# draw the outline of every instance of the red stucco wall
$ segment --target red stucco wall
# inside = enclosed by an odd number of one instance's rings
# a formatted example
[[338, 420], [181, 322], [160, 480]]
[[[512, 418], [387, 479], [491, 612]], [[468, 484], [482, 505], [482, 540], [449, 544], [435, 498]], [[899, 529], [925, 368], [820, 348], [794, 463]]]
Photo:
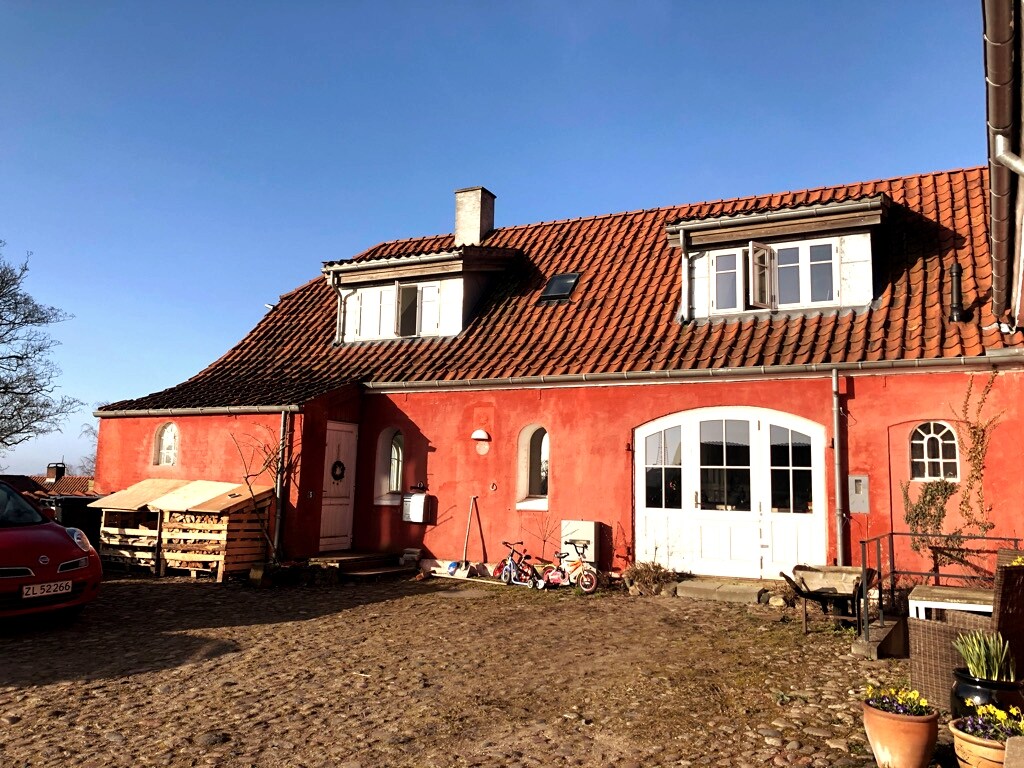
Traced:
[[[832, 437], [831, 379], [821, 378], [780, 381], [714, 381], [626, 386], [376, 394], [348, 388], [308, 404], [296, 419], [293, 452], [299, 462], [290, 490], [283, 534], [288, 557], [310, 556], [317, 551], [325, 421], [331, 419], [359, 424], [354, 542], [355, 549], [398, 551], [406, 547], [422, 547], [426, 557], [461, 559], [471, 496], [477, 495], [479, 515], [472, 520], [468, 552], [470, 560], [500, 560], [502, 539], [523, 539], [532, 553], [550, 555], [559, 533], [549, 536], [545, 552], [542, 534], [563, 519], [598, 520], [604, 524], [602, 567], [623, 568], [631, 556], [633, 532], [633, 429], [658, 417], [698, 407], [742, 405], [776, 409], [825, 425], [828, 442]], [[846, 473], [868, 475], [871, 512], [851, 516], [846, 528], [848, 559], [859, 563], [858, 540], [905, 527], [899, 483], [909, 477], [909, 436], [921, 421], [941, 420], [955, 427], [970, 375], [961, 372], [841, 376]], [[146, 477], [180, 477], [240, 481], [242, 463], [230, 438], [269, 429], [276, 439], [281, 417], [268, 414], [253, 416], [193, 416], [174, 419], [181, 433], [180, 462], [175, 468], [153, 466], [153, 435], [166, 418], [102, 420], [96, 486], [109, 493]], [[998, 415], [986, 466], [985, 500], [992, 505], [993, 535], [1024, 536], [1018, 504], [1024, 490], [1024, 474], [1019, 469], [1019, 435], [1024, 434], [1019, 396], [1021, 373], [999, 375], [982, 416]], [[393, 427], [405, 434], [405, 488], [422, 481], [437, 500], [436, 519], [429, 525], [402, 523], [400, 507], [375, 506], [373, 484], [378, 436]], [[550, 434], [549, 514], [515, 509], [518, 437], [528, 425], [543, 425]], [[829, 514], [829, 560], [835, 560], [833, 454], [827, 444], [825, 469]], [[484, 456], [470, 436], [475, 429], [484, 429], [493, 437]], [[901, 568], [912, 563], [907, 542], [900, 542]], [[981, 393], [987, 374], [976, 376], [975, 393]], [[961, 458], [961, 475], [968, 470]]]

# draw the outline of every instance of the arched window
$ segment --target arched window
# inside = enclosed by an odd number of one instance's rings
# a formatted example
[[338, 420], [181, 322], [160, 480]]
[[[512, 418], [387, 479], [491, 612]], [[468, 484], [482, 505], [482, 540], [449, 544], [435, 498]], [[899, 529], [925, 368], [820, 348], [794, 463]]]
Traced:
[[402, 502], [402, 493], [407, 484], [404, 480], [405, 461], [404, 436], [400, 430], [393, 428], [383, 430], [379, 435], [376, 450], [376, 461], [374, 483], [374, 492], [375, 504], [383, 506], [399, 506]]
[[549, 440], [547, 430], [540, 428], [533, 433], [530, 440], [529, 471], [529, 496], [540, 497], [548, 495], [549, 453]]
[[957, 436], [950, 427], [940, 422], [926, 422], [915, 428], [911, 435], [910, 445], [911, 451], [911, 479], [926, 481], [943, 479], [954, 481], [959, 480], [959, 466]]
[[547, 510], [549, 487], [549, 470], [550, 442], [548, 432], [542, 426], [534, 424], [523, 429], [520, 433], [518, 445], [517, 468], [517, 509]]
[[402, 492], [402, 477], [404, 446], [404, 437], [400, 431], [396, 431], [391, 440], [390, 445], [390, 461], [389, 484], [389, 492]]
[[159, 465], [171, 466], [176, 464], [178, 451], [178, 431], [176, 425], [172, 422], [167, 422], [157, 431], [155, 443], [154, 464]]

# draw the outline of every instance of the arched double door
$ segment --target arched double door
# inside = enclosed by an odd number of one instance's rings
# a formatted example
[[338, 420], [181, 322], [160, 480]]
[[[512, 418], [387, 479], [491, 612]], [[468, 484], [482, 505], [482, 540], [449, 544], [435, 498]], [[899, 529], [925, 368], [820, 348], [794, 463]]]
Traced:
[[635, 515], [636, 559], [643, 562], [657, 562], [668, 568], [698, 574], [756, 578], [778, 578], [779, 572], [799, 563], [825, 563], [827, 545], [825, 463], [825, 430], [822, 425], [779, 411], [750, 407], [720, 407], [689, 410], [660, 418], [635, 429]]

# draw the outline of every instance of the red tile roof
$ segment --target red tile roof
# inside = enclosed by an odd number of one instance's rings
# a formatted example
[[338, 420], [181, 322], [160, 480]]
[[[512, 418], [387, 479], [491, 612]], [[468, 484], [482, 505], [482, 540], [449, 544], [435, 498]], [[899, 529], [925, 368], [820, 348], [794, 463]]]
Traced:
[[[202, 372], [182, 384], [145, 397], [110, 404], [105, 411], [301, 403], [351, 382], [446, 381], [614, 372], [630, 372], [980, 356], [987, 350], [1024, 345], [1024, 335], [1001, 333], [990, 310], [991, 269], [987, 239], [987, 170], [975, 168], [801, 191], [502, 228], [493, 231], [482, 245], [520, 250], [525, 260], [496, 279], [470, 322], [459, 336], [334, 344], [337, 306], [334, 292], [321, 276], [285, 295], [242, 341]], [[893, 200], [874, 258], [875, 282], [882, 289], [870, 307], [675, 323], [680, 292], [680, 250], [667, 245], [666, 225], [686, 220], [852, 200], [882, 194]], [[380, 243], [355, 258], [369, 260], [443, 252], [455, 247], [452, 234]], [[569, 303], [540, 306], [535, 302], [548, 276], [573, 270], [583, 273]], [[949, 323], [945, 273], [956, 260], [963, 266], [964, 305], [970, 312], [969, 323]]]
[[43, 489], [47, 495], [56, 496], [93, 496], [93, 476], [83, 476], [65, 475], [55, 482], [49, 482], [45, 475], [39, 476], [28, 476]]
[[93, 478], [89, 476], [81, 476], [65, 475], [54, 483], [48, 482], [46, 475], [29, 476], [25, 475], [0, 475], [0, 480], [10, 485], [21, 494], [39, 499], [51, 496], [86, 496], [91, 497], [96, 495], [93, 491]]

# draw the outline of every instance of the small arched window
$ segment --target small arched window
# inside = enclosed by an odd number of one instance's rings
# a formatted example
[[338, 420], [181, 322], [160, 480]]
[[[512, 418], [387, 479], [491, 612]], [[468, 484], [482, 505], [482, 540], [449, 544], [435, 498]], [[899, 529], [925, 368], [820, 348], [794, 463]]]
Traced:
[[549, 440], [547, 431], [540, 427], [531, 435], [529, 451], [529, 495], [535, 497], [546, 497], [548, 493], [549, 455]]
[[926, 422], [915, 428], [911, 435], [911, 479], [928, 481], [943, 479], [956, 482], [959, 478], [958, 446], [956, 434], [949, 426], [940, 422]]
[[389, 492], [393, 493], [402, 491], [402, 478], [404, 447], [404, 439], [403, 434], [397, 430], [390, 441]]
[[399, 506], [402, 502], [402, 493], [407, 484], [404, 480], [405, 464], [405, 444], [403, 432], [395, 428], [387, 428], [380, 433], [377, 440], [374, 482], [374, 503], [383, 506]]
[[547, 430], [540, 425], [534, 424], [521, 429], [518, 440], [516, 483], [516, 508], [520, 510], [548, 510], [549, 477], [550, 467], [550, 442]]
[[169, 466], [175, 465], [177, 461], [178, 447], [178, 431], [176, 425], [172, 422], [168, 422], [161, 427], [157, 432], [155, 443], [154, 464], [158, 465]]

